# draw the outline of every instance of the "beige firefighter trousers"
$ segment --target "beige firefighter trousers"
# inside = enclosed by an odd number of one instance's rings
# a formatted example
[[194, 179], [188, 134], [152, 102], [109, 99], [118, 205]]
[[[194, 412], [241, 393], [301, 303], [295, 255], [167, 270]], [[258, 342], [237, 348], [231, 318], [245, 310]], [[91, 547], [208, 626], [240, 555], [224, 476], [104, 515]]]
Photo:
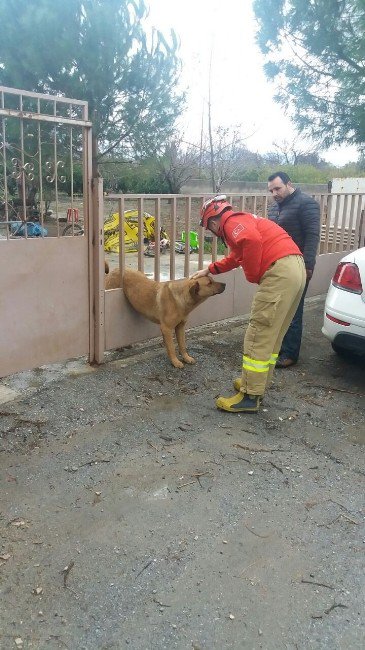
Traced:
[[242, 368], [242, 383], [241, 392], [253, 395], [263, 395], [271, 379], [283, 338], [295, 313], [304, 289], [306, 280], [306, 272], [303, 257], [298, 255], [290, 255], [276, 261], [263, 275], [253, 301], [248, 327], [244, 339], [243, 359]]

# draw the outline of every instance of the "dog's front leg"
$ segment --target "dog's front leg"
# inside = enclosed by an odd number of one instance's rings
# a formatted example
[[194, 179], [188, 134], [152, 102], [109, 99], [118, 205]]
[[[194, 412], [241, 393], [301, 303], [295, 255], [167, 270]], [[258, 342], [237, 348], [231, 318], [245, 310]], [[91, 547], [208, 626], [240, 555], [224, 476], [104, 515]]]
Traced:
[[175, 331], [179, 349], [181, 355], [186, 363], [192, 364], [196, 363], [196, 360], [188, 354], [186, 349], [185, 332], [186, 321], [182, 321], [176, 326]]
[[173, 333], [172, 329], [165, 326], [161, 324], [160, 326], [165, 346], [170, 360], [173, 366], [177, 368], [183, 368], [184, 364], [177, 358], [176, 351], [173, 338]]

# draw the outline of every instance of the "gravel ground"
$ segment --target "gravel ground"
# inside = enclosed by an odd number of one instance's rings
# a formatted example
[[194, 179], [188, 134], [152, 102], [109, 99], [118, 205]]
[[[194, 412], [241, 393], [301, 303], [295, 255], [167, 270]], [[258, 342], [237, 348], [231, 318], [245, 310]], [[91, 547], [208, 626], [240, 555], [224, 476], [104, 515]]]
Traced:
[[159, 340], [109, 355], [108, 364], [91, 369], [81, 361], [40, 369], [1, 380], [0, 387], [9, 400], [0, 405], [2, 435], [0, 440], [1, 494], [0, 611], [1, 619], [0, 648], [19, 648], [88, 650], [237, 649], [359, 649], [364, 647], [364, 601], [363, 558], [365, 533], [363, 527], [364, 467], [363, 463], [365, 375], [363, 363], [339, 359], [321, 334], [323, 301], [309, 300], [306, 307], [305, 333], [300, 364], [290, 369], [278, 371], [259, 415], [226, 414], [215, 410], [214, 396], [232, 394], [231, 380], [238, 375], [244, 324], [239, 318], [188, 332], [188, 347], [198, 363], [181, 371], [171, 367]]

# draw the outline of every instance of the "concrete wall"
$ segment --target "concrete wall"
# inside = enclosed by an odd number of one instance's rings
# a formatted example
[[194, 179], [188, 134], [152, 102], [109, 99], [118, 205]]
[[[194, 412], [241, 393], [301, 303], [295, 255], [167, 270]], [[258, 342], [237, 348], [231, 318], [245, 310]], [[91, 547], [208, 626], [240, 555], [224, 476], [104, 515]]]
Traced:
[[[227, 194], [251, 194], [267, 194], [267, 183], [265, 182], [237, 181], [227, 181], [222, 185], [221, 192]], [[190, 179], [181, 189], [181, 194], [200, 194], [205, 193], [208, 195], [212, 195], [211, 182], [199, 179]], [[328, 184], [295, 184], [295, 186], [310, 194], [321, 194], [328, 192]]]
[[89, 278], [87, 237], [68, 237], [52, 238], [41, 238], [12, 240], [0, 240], [0, 275], [2, 279], [0, 291], [0, 321], [1, 325], [0, 348], [0, 377], [34, 367], [88, 354], [90, 329], [89, 318]]
[[[109, 350], [144, 341], [161, 335], [159, 327], [145, 319], [131, 308], [121, 289], [105, 291], [105, 348]], [[247, 282], [240, 268], [226, 274], [219, 275], [219, 279], [227, 284], [225, 292], [209, 299], [190, 314], [187, 327], [193, 327], [242, 315], [246, 315], [250, 312], [251, 302], [258, 286]], [[338, 262], [346, 253], [342, 252], [318, 256], [315, 271], [306, 296], [310, 297], [326, 293]]]
[[352, 194], [356, 193], [365, 194], [365, 177], [351, 177], [347, 178], [333, 178], [331, 182], [331, 193], [343, 193]]

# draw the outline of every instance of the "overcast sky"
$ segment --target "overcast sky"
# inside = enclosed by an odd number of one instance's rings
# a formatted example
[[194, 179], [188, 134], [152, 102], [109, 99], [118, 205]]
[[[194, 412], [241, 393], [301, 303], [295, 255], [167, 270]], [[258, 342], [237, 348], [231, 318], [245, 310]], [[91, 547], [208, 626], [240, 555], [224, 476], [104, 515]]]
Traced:
[[[280, 142], [285, 139], [291, 141], [296, 137], [294, 128], [279, 105], [272, 99], [276, 88], [266, 80], [263, 70], [263, 58], [255, 41], [256, 26], [252, 9], [252, 0], [147, 0], [150, 7], [149, 23], [166, 34], [172, 27], [181, 39], [180, 56], [183, 62], [182, 86], [188, 91], [187, 100], [188, 108], [184, 121], [186, 139], [199, 143], [203, 108], [207, 117], [207, 106], [210, 53], [213, 51], [211, 89], [211, 98], [213, 127], [241, 125], [241, 131], [244, 137], [253, 134], [245, 141], [248, 149], [262, 153], [273, 150], [272, 141]], [[358, 153], [354, 147], [342, 147], [336, 150], [319, 153], [328, 161], [338, 165], [357, 159]]]

